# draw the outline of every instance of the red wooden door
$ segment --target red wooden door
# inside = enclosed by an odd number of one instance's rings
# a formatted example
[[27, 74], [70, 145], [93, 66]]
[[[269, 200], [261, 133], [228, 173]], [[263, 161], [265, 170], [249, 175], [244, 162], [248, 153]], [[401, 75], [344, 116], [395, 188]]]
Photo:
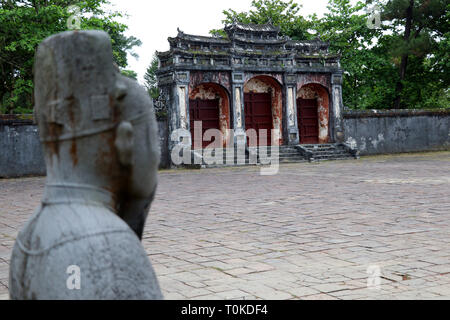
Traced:
[[[271, 97], [270, 93], [245, 93], [244, 97], [245, 117], [245, 125], [246, 129], [255, 129], [257, 133], [258, 139], [258, 145], [266, 146], [271, 144], [271, 129], [273, 128], [272, 113], [271, 101]], [[266, 141], [260, 141], [259, 136], [261, 129], [266, 129], [267, 135]], [[248, 146], [254, 146], [253, 144]]]
[[297, 106], [298, 126], [300, 137], [300, 143], [305, 144], [317, 144], [318, 142], [319, 129], [318, 122], [318, 108], [316, 99], [297, 99]]
[[[190, 129], [192, 140], [192, 144], [194, 147], [194, 141], [202, 142], [195, 145], [200, 145], [204, 148], [213, 142], [215, 140], [209, 141], [203, 141], [203, 136], [206, 130], [211, 129], [219, 129], [219, 99], [207, 100], [196, 99], [194, 100], [189, 100], [190, 124]], [[202, 137], [194, 136], [194, 135], [194, 121], [202, 121]]]

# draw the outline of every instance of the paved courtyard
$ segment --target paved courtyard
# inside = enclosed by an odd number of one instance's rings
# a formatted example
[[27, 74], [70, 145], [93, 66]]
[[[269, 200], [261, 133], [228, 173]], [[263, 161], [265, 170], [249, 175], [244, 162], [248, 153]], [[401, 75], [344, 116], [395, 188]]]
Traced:
[[[179, 170], [161, 171], [157, 195], [147, 222], [143, 244], [154, 266], [166, 299], [419, 299], [450, 299], [450, 152], [369, 157], [359, 160], [281, 165], [280, 174], [273, 176], [260, 176], [258, 167], [211, 169], [197, 171]], [[10, 253], [17, 233], [39, 202], [43, 191], [44, 178], [25, 178], [21, 179], [0, 180], [0, 298], [7, 298]]]

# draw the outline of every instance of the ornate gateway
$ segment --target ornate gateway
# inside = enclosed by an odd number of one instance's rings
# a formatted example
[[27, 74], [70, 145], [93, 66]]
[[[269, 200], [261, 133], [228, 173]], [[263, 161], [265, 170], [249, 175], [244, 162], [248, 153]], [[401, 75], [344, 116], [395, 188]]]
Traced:
[[[224, 138], [221, 142], [225, 148], [231, 143], [240, 143], [251, 144], [245, 136], [248, 129], [256, 129], [256, 145], [284, 144], [291, 145], [316, 143], [318, 144], [342, 142], [344, 136], [342, 122], [342, 70], [340, 66], [339, 55], [329, 53], [328, 44], [317, 39], [312, 41], [294, 41], [279, 34], [280, 29], [270, 24], [262, 25], [244, 25], [236, 22], [225, 27], [226, 37], [206, 37], [186, 34], [179, 30], [177, 36], [169, 39], [170, 51], [158, 53], [160, 67], [157, 73], [160, 91], [167, 97], [167, 112], [170, 132], [182, 128], [188, 132], [192, 143], [199, 140], [204, 141], [195, 145], [194, 149], [206, 147], [204, 132], [190, 127], [196, 122], [206, 123], [204, 127], [218, 129]], [[264, 142], [260, 133], [261, 128], [269, 131]], [[280, 135], [270, 134], [271, 129], [279, 131]]]

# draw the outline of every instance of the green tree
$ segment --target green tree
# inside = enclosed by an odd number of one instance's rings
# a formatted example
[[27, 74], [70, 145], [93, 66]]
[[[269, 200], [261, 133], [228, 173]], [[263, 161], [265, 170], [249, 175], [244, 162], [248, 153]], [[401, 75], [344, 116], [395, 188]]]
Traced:
[[[358, 2], [353, 5], [347, 0], [329, 0], [328, 12], [322, 20], [312, 16], [313, 27], [320, 35], [323, 40], [330, 42], [330, 51], [341, 53], [341, 63], [345, 72], [343, 90], [343, 98], [346, 106], [351, 108], [369, 109], [398, 108], [400, 95], [403, 102], [399, 107], [408, 108], [426, 108], [449, 107], [448, 96], [449, 92], [448, 69], [448, 10], [444, 9], [443, 1], [425, 1], [429, 6], [418, 15], [428, 15], [429, 21], [423, 22], [419, 28], [409, 32], [410, 36], [409, 44], [405, 43], [404, 32], [405, 26], [398, 20], [393, 18], [392, 12], [402, 12], [399, 8], [395, 11], [394, 1], [372, 1]], [[381, 25], [375, 28], [370, 28], [368, 23], [369, 14], [364, 12], [376, 5], [381, 9]], [[405, 72], [408, 64], [409, 72]]]
[[344, 71], [343, 93], [344, 105], [353, 109], [379, 108], [386, 107], [389, 103], [389, 99], [393, 82], [392, 78], [393, 66], [389, 63], [387, 54], [375, 45], [382, 35], [382, 30], [370, 28], [366, 25], [370, 15], [366, 12], [367, 4], [358, 1], [354, 6], [349, 0], [330, 0], [327, 7], [328, 11], [320, 20], [315, 15], [311, 17], [314, 30], [320, 35], [321, 40], [329, 42], [330, 46], [330, 52], [341, 54], [341, 65]]
[[82, 2], [66, 0], [26, 0], [20, 1], [0, 0], [0, 113], [26, 113], [31, 112], [33, 87], [32, 78], [32, 71], [35, 51], [39, 43], [50, 35], [67, 30], [67, 20], [75, 13], [68, 10], [68, 6], [76, 4], [80, 10], [81, 29], [98, 29], [106, 31], [111, 36], [114, 60], [120, 68], [125, 68], [127, 64], [127, 52], [133, 54], [132, 49], [135, 45], [140, 45], [140, 41], [133, 37], [125, 37], [124, 32], [128, 29], [126, 25], [114, 21], [123, 15], [117, 12], [108, 12], [104, 9], [104, 5], [109, 4], [108, 0], [87, 0]]
[[[224, 24], [229, 24], [234, 21], [259, 24], [270, 22], [280, 27], [281, 33], [295, 40], [313, 39], [316, 35], [322, 40], [330, 43], [330, 52], [341, 54], [341, 65], [344, 70], [343, 97], [345, 105], [353, 109], [418, 108], [450, 108], [449, 31], [449, 18], [450, 5], [447, 0], [368, 0], [355, 2], [348, 0], [329, 0], [327, 13], [320, 20], [315, 14], [306, 18], [300, 16], [300, 6], [292, 1], [274, 0], [252, 0], [252, 10], [245, 12], [237, 12], [231, 9], [224, 11]], [[381, 10], [381, 24], [373, 28], [368, 22], [372, 5], [377, 5]], [[212, 30], [211, 33], [226, 36], [223, 30]]]
[[160, 93], [159, 94], [159, 90], [157, 86], [157, 81], [156, 72], [158, 69], [159, 64], [159, 60], [156, 54], [154, 52], [151, 62], [146, 71], [145, 76], [144, 74], [145, 85], [150, 96], [154, 99], [158, 98]]
[[[448, 63], [438, 58], [448, 58], [448, 52], [442, 51], [448, 49], [448, 39], [450, 26], [449, 17], [449, 5], [448, 0], [390, 0], [383, 6], [382, 19], [389, 22], [388, 29], [392, 34], [389, 48], [389, 52], [398, 67], [398, 77], [395, 87], [395, 96], [393, 102], [393, 108], [405, 108], [416, 102], [423, 102], [423, 88], [434, 91], [448, 88], [448, 74]], [[434, 69], [429, 72], [433, 64], [430, 58], [442, 68], [441, 70]], [[429, 89], [430, 80], [435, 87]], [[440, 82], [444, 87], [436, 86]]]
[[[237, 12], [231, 9], [222, 11], [226, 18], [222, 21], [225, 25], [233, 23], [235, 21], [248, 24], [260, 24], [271, 23], [275, 26], [279, 27], [282, 34], [290, 37], [295, 40], [304, 40], [310, 38], [311, 36], [307, 31], [309, 27], [308, 21], [298, 14], [302, 6], [292, 0], [286, 1], [286, 2], [278, 0], [253, 0], [251, 6], [253, 9], [247, 12]], [[226, 34], [221, 30], [211, 30], [211, 34], [224, 36]]]

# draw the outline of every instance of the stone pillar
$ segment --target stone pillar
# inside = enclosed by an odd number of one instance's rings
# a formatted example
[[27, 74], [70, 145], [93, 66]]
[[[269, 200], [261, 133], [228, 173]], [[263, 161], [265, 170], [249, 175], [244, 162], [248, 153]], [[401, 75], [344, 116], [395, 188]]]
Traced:
[[[178, 129], [184, 129], [186, 132], [182, 139], [189, 139], [189, 146], [191, 142], [190, 132], [189, 111], [189, 86], [190, 76], [188, 71], [183, 72], [176, 72], [174, 75], [174, 82], [172, 86], [171, 102], [169, 116], [169, 127], [170, 151], [177, 142], [170, 139], [173, 132]], [[184, 143], [188, 144], [188, 140]]]
[[298, 130], [297, 117], [297, 101], [296, 97], [297, 85], [297, 78], [295, 74], [287, 74], [284, 78], [284, 95], [285, 99], [283, 104], [285, 109], [284, 116], [285, 121], [283, 127], [285, 128], [284, 133], [284, 140], [287, 144], [292, 145], [299, 144], [299, 134]]
[[244, 74], [242, 73], [233, 72], [232, 75], [232, 101], [231, 101], [233, 116], [234, 142], [236, 146], [245, 146], [246, 142], [245, 125], [244, 100]]
[[332, 107], [333, 120], [334, 126], [333, 135], [335, 142], [340, 143], [344, 141], [343, 111], [342, 86], [342, 73], [336, 73], [332, 75], [331, 81], [332, 85], [331, 99], [333, 108]]
[[187, 71], [185, 72], [178, 72], [175, 74], [176, 92], [176, 97], [175, 101], [177, 104], [177, 108], [175, 109], [177, 114], [177, 118], [179, 119], [178, 128], [182, 128], [190, 131], [189, 118], [189, 72]]

